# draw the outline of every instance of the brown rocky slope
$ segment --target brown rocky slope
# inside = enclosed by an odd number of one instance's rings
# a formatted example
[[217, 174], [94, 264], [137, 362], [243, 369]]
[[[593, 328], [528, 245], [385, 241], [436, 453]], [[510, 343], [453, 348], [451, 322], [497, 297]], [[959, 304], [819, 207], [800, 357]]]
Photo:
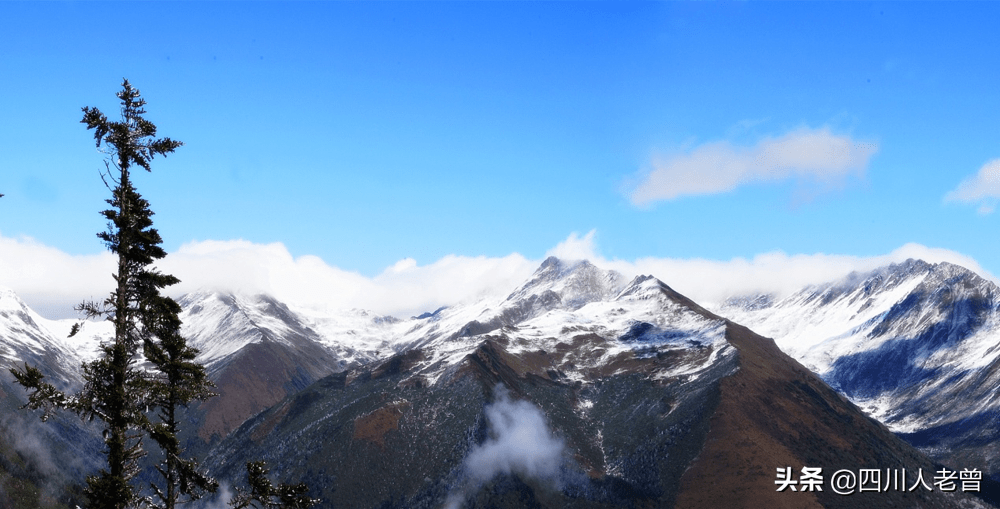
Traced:
[[[654, 309], [624, 334], [600, 327], [552, 326], [552, 312], [480, 334], [456, 332], [451, 336], [410, 349], [382, 362], [331, 375], [246, 422], [214, 450], [206, 462], [221, 479], [238, 479], [245, 460], [266, 458], [280, 481], [306, 481], [325, 507], [674, 507], [682, 508], [801, 507], [988, 507], [982, 499], [963, 492], [945, 493], [932, 483], [939, 467], [870, 418], [781, 351], [770, 340], [712, 314], [648, 276], [637, 279], [604, 308], [611, 315]], [[831, 475], [841, 469], [907, 470], [907, 489], [921, 470], [931, 491], [921, 488], [839, 495], [832, 491]], [[797, 478], [802, 467], [821, 467], [824, 477], [821, 492], [776, 491], [777, 468], [790, 466]], [[467, 344], [469, 352], [450, 365], [435, 352]], [[703, 340], [713, 324], [719, 324], [725, 341]], [[476, 470], [484, 451], [490, 451], [493, 470]], [[599, 308], [583, 307], [572, 311], [579, 315]], [[553, 456], [539, 457], [542, 450], [556, 451]]]

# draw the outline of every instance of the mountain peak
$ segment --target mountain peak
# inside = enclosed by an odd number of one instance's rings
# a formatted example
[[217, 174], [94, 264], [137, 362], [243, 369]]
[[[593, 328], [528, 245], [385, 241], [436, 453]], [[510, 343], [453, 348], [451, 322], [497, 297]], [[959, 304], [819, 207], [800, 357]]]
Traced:
[[[892, 263], [888, 266], [890, 270], [895, 268], [895, 269], [909, 272], [925, 270], [937, 264], [932, 264], [921, 259], [909, 258], [904, 261], [897, 263]], [[946, 261], [941, 263], [947, 263]]]
[[17, 294], [11, 289], [0, 286], [0, 311], [14, 311], [21, 312], [25, 310], [26, 306]]
[[898, 279], [925, 275], [940, 282], [953, 282], [959, 279], [969, 279], [978, 282], [985, 281], [978, 273], [961, 265], [945, 261], [933, 263], [920, 259], [910, 258], [902, 262], [890, 264], [865, 273], [852, 273], [857, 278], [862, 279], [883, 276], [890, 274]]
[[580, 268], [595, 267], [592, 263], [586, 259], [578, 260], [566, 260], [553, 256], [546, 258], [535, 272], [534, 275], [545, 273], [550, 273], [554, 272], [561, 275], [571, 272]]
[[939, 278], [945, 281], [952, 282], [959, 280], [964, 280], [976, 285], [983, 284], [991, 284], [984, 278], [974, 271], [960, 265], [947, 262], [940, 262], [931, 265], [928, 271], [932, 277]]
[[558, 267], [564, 263], [562, 260], [555, 256], [549, 256], [543, 261], [538, 270], [542, 270], [551, 267]]
[[508, 296], [507, 301], [512, 302], [550, 294], [558, 296], [562, 306], [571, 309], [577, 309], [590, 302], [609, 299], [617, 295], [624, 286], [624, 276], [616, 271], [600, 269], [587, 260], [577, 260], [569, 261], [550, 256], [539, 267], [528, 281]]
[[720, 318], [685, 296], [676, 291], [668, 285], [652, 275], [637, 275], [614, 297], [615, 301], [630, 300], [643, 300], [656, 299], [686, 308], [708, 319], [715, 320]]

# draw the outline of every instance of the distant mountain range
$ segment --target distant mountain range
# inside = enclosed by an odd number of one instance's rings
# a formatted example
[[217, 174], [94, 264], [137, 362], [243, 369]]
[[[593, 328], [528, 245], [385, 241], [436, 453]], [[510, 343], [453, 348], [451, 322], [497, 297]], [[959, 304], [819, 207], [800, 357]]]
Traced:
[[807, 288], [779, 300], [767, 295], [752, 295], [728, 300], [715, 311], [774, 339], [779, 346], [896, 433], [937, 460], [953, 464], [980, 468], [1000, 479], [1000, 305], [1000, 288], [963, 267], [947, 263], [931, 264], [914, 259], [868, 272], [852, 274], [841, 280]]
[[[983, 447], [972, 447], [973, 434], [996, 429], [990, 387], [997, 387], [989, 341], [996, 319], [996, 287], [958, 266], [909, 261], [781, 298], [758, 295], [730, 299], [711, 313], [650, 275], [629, 279], [586, 262], [548, 258], [530, 279], [504, 299], [457, 305], [403, 320], [359, 310], [336, 311], [290, 307], [270, 297], [198, 292], [182, 297], [184, 332], [200, 353], [221, 396], [190, 409], [187, 442], [206, 455], [206, 466], [224, 482], [239, 482], [245, 461], [265, 458], [280, 481], [307, 482], [327, 507], [982, 507], [985, 500], [957, 491], [892, 489], [844, 496], [831, 491], [777, 491], [778, 468], [821, 467], [828, 476], [841, 469], [879, 468], [931, 476], [941, 468], [979, 467], [994, 475], [992, 435], [978, 435]], [[0, 294], [0, 356], [6, 363], [29, 361], [71, 387], [79, 382], [78, 366], [110, 332], [104, 324], [87, 324], [80, 339], [62, 339], [69, 323], [45, 321], [8, 292]], [[24, 399], [6, 375], [2, 391]], [[926, 456], [890, 432], [890, 428], [931, 456]]]

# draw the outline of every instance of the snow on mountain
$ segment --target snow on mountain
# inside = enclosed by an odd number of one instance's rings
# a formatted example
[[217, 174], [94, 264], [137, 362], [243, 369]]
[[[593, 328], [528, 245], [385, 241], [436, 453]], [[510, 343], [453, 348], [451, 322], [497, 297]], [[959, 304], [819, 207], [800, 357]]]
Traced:
[[356, 310], [347, 311], [309, 308], [294, 309], [270, 296], [211, 292], [194, 292], [180, 298], [182, 331], [191, 345], [199, 350], [198, 360], [206, 365], [210, 377], [217, 385], [217, 396], [193, 408], [201, 424], [197, 434], [206, 444], [229, 433], [251, 416], [327, 375], [392, 352], [387, 346], [395, 320]]
[[774, 339], [780, 348], [817, 373], [827, 373], [835, 360], [846, 353], [876, 348], [882, 344], [885, 338], [871, 338], [862, 341], [857, 338], [866, 335], [891, 307], [911, 293], [927, 276], [918, 262], [901, 269], [895, 265], [879, 269], [870, 274], [852, 274], [837, 282], [809, 287], [776, 302], [768, 295], [756, 295], [733, 298], [714, 308], [718, 313]]
[[295, 327], [280, 304], [262, 295], [251, 296], [217, 293], [198, 292], [182, 296], [179, 301], [181, 308], [182, 332], [192, 346], [200, 350], [199, 361], [211, 367], [249, 344], [269, 341], [288, 344], [287, 338]]
[[392, 352], [393, 339], [399, 335], [400, 325], [403, 321], [394, 317], [381, 315], [362, 309], [351, 309], [345, 310], [326, 307], [311, 306], [291, 308], [299, 317], [303, 324], [317, 333], [321, 344], [337, 353], [346, 364], [364, 363], [384, 356]]
[[[240, 474], [247, 460], [260, 457], [289, 478], [308, 480], [312, 495], [335, 507], [438, 507], [464, 504], [468, 507], [740, 507], [753, 506], [842, 507], [847, 499], [831, 492], [778, 493], [774, 488], [775, 465], [815, 465], [831, 472], [871, 464], [928, 472], [934, 464], [853, 406], [764, 337], [709, 312], [649, 275], [629, 280], [584, 261], [568, 262], [550, 257], [526, 283], [505, 298], [456, 305], [408, 320], [371, 325], [368, 318], [337, 330], [363, 330], [371, 336], [355, 344], [383, 348], [381, 358], [323, 378], [247, 420], [212, 449], [204, 464], [221, 479]], [[512, 465], [485, 477], [469, 472], [470, 458], [503, 432], [489, 415], [510, 396], [524, 411], [506, 420], [532, 426], [531, 433], [518, 433], [496, 462]], [[865, 507], [982, 507], [961, 494], [895, 491], [860, 500]], [[552, 480], [523, 465], [539, 447], [533, 436], [557, 437], [561, 450], [548, 458]]]
[[[433, 381], [475, 347], [482, 336], [502, 334], [511, 339], [510, 351], [553, 348], [555, 339], [568, 330], [624, 339], [580, 366], [592, 366], [619, 355], [679, 340], [712, 346], [717, 355], [727, 348], [718, 342], [720, 326], [681, 311], [662, 297], [661, 283], [648, 276], [628, 283], [618, 272], [603, 270], [586, 261], [565, 261], [553, 257], [544, 261], [531, 278], [502, 300], [486, 300], [454, 306], [404, 320], [359, 310], [288, 306], [268, 296], [199, 292], [181, 297], [183, 333], [200, 352], [199, 360], [215, 371], [250, 344], [272, 343], [299, 350], [305, 344], [321, 347], [333, 357], [330, 372], [390, 356], [396, 353], [435, 344], [432, 358], [426, 359], [428, 381]], [[965, 387], [960, 381], [1000, 363], [1000, 349], [995, 347], [1000, 314], [995, 313], [997, 288], [959, 266], [909, 261], [863, 274], [854, 274], [832, 283], [810, 287], [778, 301], [764, 294], [734, 298], [715, 308], [718, 313], [774, 339], [779, 346], [896, 431], [913, 432], [1000, 406], [993, 398], [946, 411], [924, 411], [917, 402], [930, 400], [931, 393], [948, 393], [948, 387]], [[8, 289], [0, 291], [0, 354], [8, 363], [46, 355], [57, 357], [60, 368], [78, 382], [79, 365], [98, 356], [97, 345], [113, 335], [110, 322], [85, 322], [80, 334], [67, 339], [72, 320], [47, 320], [34, 313]], [[951, 372], [950, 383], [933, 376]]]
[[[40, 317], [37, 322], [53, 334], [65, 347], [74, 352], [80, 363], [88, 363], [100, 357], [102, 353], [99, 347], [101, 343], [111, 341], [114, 336], [114, 326], [112, 322], [105, 320], [93, 321], [87, 320], [83, 321], [71, 319], [52, 320]], [[72, 327], [78, 323], [80, 327], [78, 332], [71, 337], [69, 335]]]
[[609, 300], [619, 293], [624, 285], [623, 276], [617, 272], [601, 270], [587, 261], [564, 261], [551, 257], [543, 262], [530, 279], [501, 301], [485, 299], [470, 304], [455, 306], [439, 310], [427, 318], [403, 322], [400, 327], [401, 335], [393, 340], [396, 351], [424, 345], [438, 338], [444, 333], [457, 337], [469, 337], [514, 327], [518, 324], [556, 310], [571, 312], [578, 310], [589, 303]]
[[182, 307], [182, 332], [200, 352], [198, 359], [211, 369], [248, 345], [269, 342], [295, 347], [304, 341], [322, 346], [339, 359], [337, 369], [355, 363], [368, 361], [383, 353], [391, 353], [389, 343], [395, 333], [393, 327], [400, 321], [392, 317], [380, 316], [364, 310], [341, 310], [317, 307], [291, 307], [269, 296], [207, 292], [196, 292], [181, 297], [179, 301]]
[[43, 319], [24, 304], [11, 289], [0, 289], [0, 337], [4, 338], [5, 349], [0, 352], [7, 360], [20, 360], [14, 357], [14, 349], [38, 355], [42, 355], [52, 350], [57, 350], [66, 354], [70, 354], [40, 323]]
[[658, 373], [655, 378], [662, 379], [681, 376], [696, 377], [699, 372], [714, 364], [720, 356], [731, 356], [735, 351], [724, 339], [725, 321], [711, 320], [670, 299], [665, 291], [670, 288], [650, 276], [638, 276], [611, 299], [590, 302], [576, 309], [554, 309], [527, 321], [509, 334], [513, 339], [508, 350], [514, 354], [539, 348], [546, 349], [555, 348], [560, 338], [569, 332], [619, 339], [609, 345], [601, 355], [576, 363], [577, 371], [568, 374], [569, 379], [585, 379], [587, 373], [624, 356], [646, 356], [669, 351], [706, 350], [708, 354], [674, 366], [671, 371]]
[[[486, 340], [498, 342], [509, 354], [535, 359], [557, 352], [562, 361], [550, 376], [569, 381], [582, 381], [624, 370], [647, 356], [670, 357], [669, 368], [657, 364], [654, 380], [693, 380], [737, 354], [725, 337], [726, 324], [649, 275], [628, 281], [618, 272], [603, 270], [586, 261], [545, 260], [531, 278], [504, 298], [458, 304], [404, 320], [364, 311], [288, 306], [268, 296], [201, 292], [181, 297], [183, 330], [227, 398], [216, 398], [205, 406], [204, 440], [224, 436], [250, 416], [328, 374], [416, 351], [411, 383], [428, 386], [449, 378]], [[808, 288], [780, 300], [764, 294], [733, 298], [714, 308], [717, 313], [774, 339], [775, 343], [894, 431], [915, 436], [914, 440], [929, 448], [965, 450], [968, 437], [983, 431], [1000, 436], [993, 416], [1000, 416], [1000, 401], [992, 394], [1000, 382], [998, 288], [959, 266], [910, 261]], [[66, 338], [71, 320], [50, 321], [36, 315], [9, 290], [0, 292], [0, 359], [54, 365], [67, 382], [78, 383], [80, 363], [96, 358], [98, 342], [111, 338], [110, 322], [87, 322], [75, 338]], [[994, 456], [1000, 458], [999, 440]]]
[[1000, 472], [1000, 428], [995, 421], [1000, 414], [1000, 398], [995, 397], [1000, 378], [1000, 289], [971, 271], [949, 263], [930, 264], [919, 260], [910, 260], [826, 284], [813, 286], [779, 300], [763, 294], [730, 299], [714, 311], [775, 340], [778, 345], [895, 432], [941, 457], [950, 457], [988, 464], [990, 472]]
[[54, 334], [50, 328], [58, 324], [43, 318], [32, 310], [10, 289], [0, 288], [0, 356], [5, 366], [25, 362], [43, 367], [45, 371], [62, 379], [64, 384], [71, 385], [80, 381], [79, 366], [83, 356], [59, 337]]
[[547, 301], [546, 296], [558, 296], [560, 308], [576, 309], [588, 303], [612, 298], [621, 290], [625, 282], [623, 276], [618, 272], [601, 270], [586, 260], [566, 261], [553, 257], [548, 257], [532, 275], [530, 280], [512, 292], [506, 299], [507, 304], [526, 300], [539, 299], [543, 302]]
[[[342, 310], [319, 307], [290, 307], [268, 296], [195, 291], [180, 298], [182, 332], [200, 352], [198, 360], [215, 371], [250, 344], [272, 343], [298, 349], [304, 342], [321, 346], [339, 360], [332, 370], [389, 356], [394, 353], [448, 339], [448, 347], [437, 350], [443, 356], [449, 351], [461, 357], [475, 342], [474, 336], [524, 325], [524, 333], [518, 335], [518, 348], [544, 347], [563, 323], [582, 331], [620, 336], [641, 332], [647, 343], [656, 333], [631, 327], [652, 327], [658, 331], [668, 326], [662, 317], [642, 326], [618, 304], [611, 304], [627, 288], [623, 276], [617, 272], [601, 270], [587, 261], [564, 261], [551, 257], [541, 265], [532, 278], [501, 301], [487, 300], [440, 309], [434, 313], [403, 320], [358, 309]], [[4, 320], [2, 324], [10, 330], [8, 343], [29, 345], [34, 352], [58, 351], [69, 360], [66, 366], [76, 366], [99, 356], [98, 344], [112, 337], [113, 329], [109, 322], [84, 322], [81, 332], [72, 338], [66, 337], [73, 320], [46, 320], [27, 308], [8, 290], [1, 300], [28, 325], [16, 326], [17, 321]], [[635, 287], [621, 297], [622, 302], [638, 302]], [[662, 333], [655, 341], [667, 340], [672, 333]], [[652, 285], [651, 280], [643, 280], [643, 284]]]
[[574, 369], [562, 375], [571, 378], [585, 378], [589, 373], [627, 357], [653, 354], [663, 347], [680, 351], [697, 350], [705, 355], [692, 355], [692, 361], [663, 376], [695, 375], [700, 370], [717, 361], [718, 355], [731, 355], [732, 349], [722, 338], [723, 320], [709, 320], [672, 300], [666, 294], [673, 291], [651, 276], [639, 277], [627, 284], [620, 273], [600, 269], [587, 261], [563, 261], [550, 256], [528, 281], [499, 302], [486, 300], [440, 310], [427, 318], [400, 321], [385, 329], [385, 334], [396, 334], [383, 341], [398, 353], [420, 348], [427, 356], [414, 371], [424, 378], [425, 383], [433, 383], [450, 368], [457, 365], [487, 337], [504, 337], [507, 351], [517, 354], [530, 351], [546, 351], [558, 348], [568, 334], [615, 339], [573, 362]]

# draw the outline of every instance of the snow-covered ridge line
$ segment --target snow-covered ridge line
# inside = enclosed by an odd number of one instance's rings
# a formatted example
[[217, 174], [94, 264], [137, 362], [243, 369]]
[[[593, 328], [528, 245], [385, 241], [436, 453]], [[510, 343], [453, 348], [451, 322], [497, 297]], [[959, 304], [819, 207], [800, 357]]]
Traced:
[[[619, 273], [598, 268], [586, 260], [565, 261], [549, 257], [526, 282], [505, 297], [486, 298], [477, 302], [440, 309], [433, 313], [402, 320], [362, 310], [335, 310], [312, 307], [290, 307], [266, 295], [196, 292], [180, 297], [182, 332], [200, 352], [198, 359], [212, 370], [226, 364], [235, 355], [252, 344], [277, 343], [296, 349], [306, 344], [319, 345], [340, 361], [337, 369], [382, 358], [417, 347], [432, 352], [424, 363], [423, 373], [432, 381], [465, 357], [487, 337], [504, 336], [512, 353], [551, 349], [575, 336], [589, 334], [605, 339], [601, 354], [580, 363], [580, 369], [591, 369], [628, 355], [641, 356], [662, 347], [675, 349], [706, 348], [713, 352], [694, 364], [679, 368], [673, 375], [694, 374], [731, 348], [725, 343], [723, 321], [709, 320], [666, 297], [663, 283], [648, 275], [628, 281]], [[81, 335], [69, 340], [64, 333], [73, 321], [48, 321], [36, 316], [41, 341], [27, 341], [37, 352], [53, 349], [63, 351], [65, 369], [78, 369], [81, 363], [97, 358], [99, 342], [109, 340], [113, 332], [109, 322], [86, 322]], [[22, 312], [23, 304], [11, 300], [9, 306]]]
[[866, 272], [821, 285], [815, 285], [778, 300], [759, 295], [728, 300], [714, 311], [774, 339], [778, 346], [811, 369], [869, 413], [898, 433], [912, 433], [966, 420], [993, 422], [984, 416], [1000, 413], [1000, 398], [993, 397], [1000, 372], [1000, 288], [970, 270], [945, 262], [930, 264], [916, 259]]

